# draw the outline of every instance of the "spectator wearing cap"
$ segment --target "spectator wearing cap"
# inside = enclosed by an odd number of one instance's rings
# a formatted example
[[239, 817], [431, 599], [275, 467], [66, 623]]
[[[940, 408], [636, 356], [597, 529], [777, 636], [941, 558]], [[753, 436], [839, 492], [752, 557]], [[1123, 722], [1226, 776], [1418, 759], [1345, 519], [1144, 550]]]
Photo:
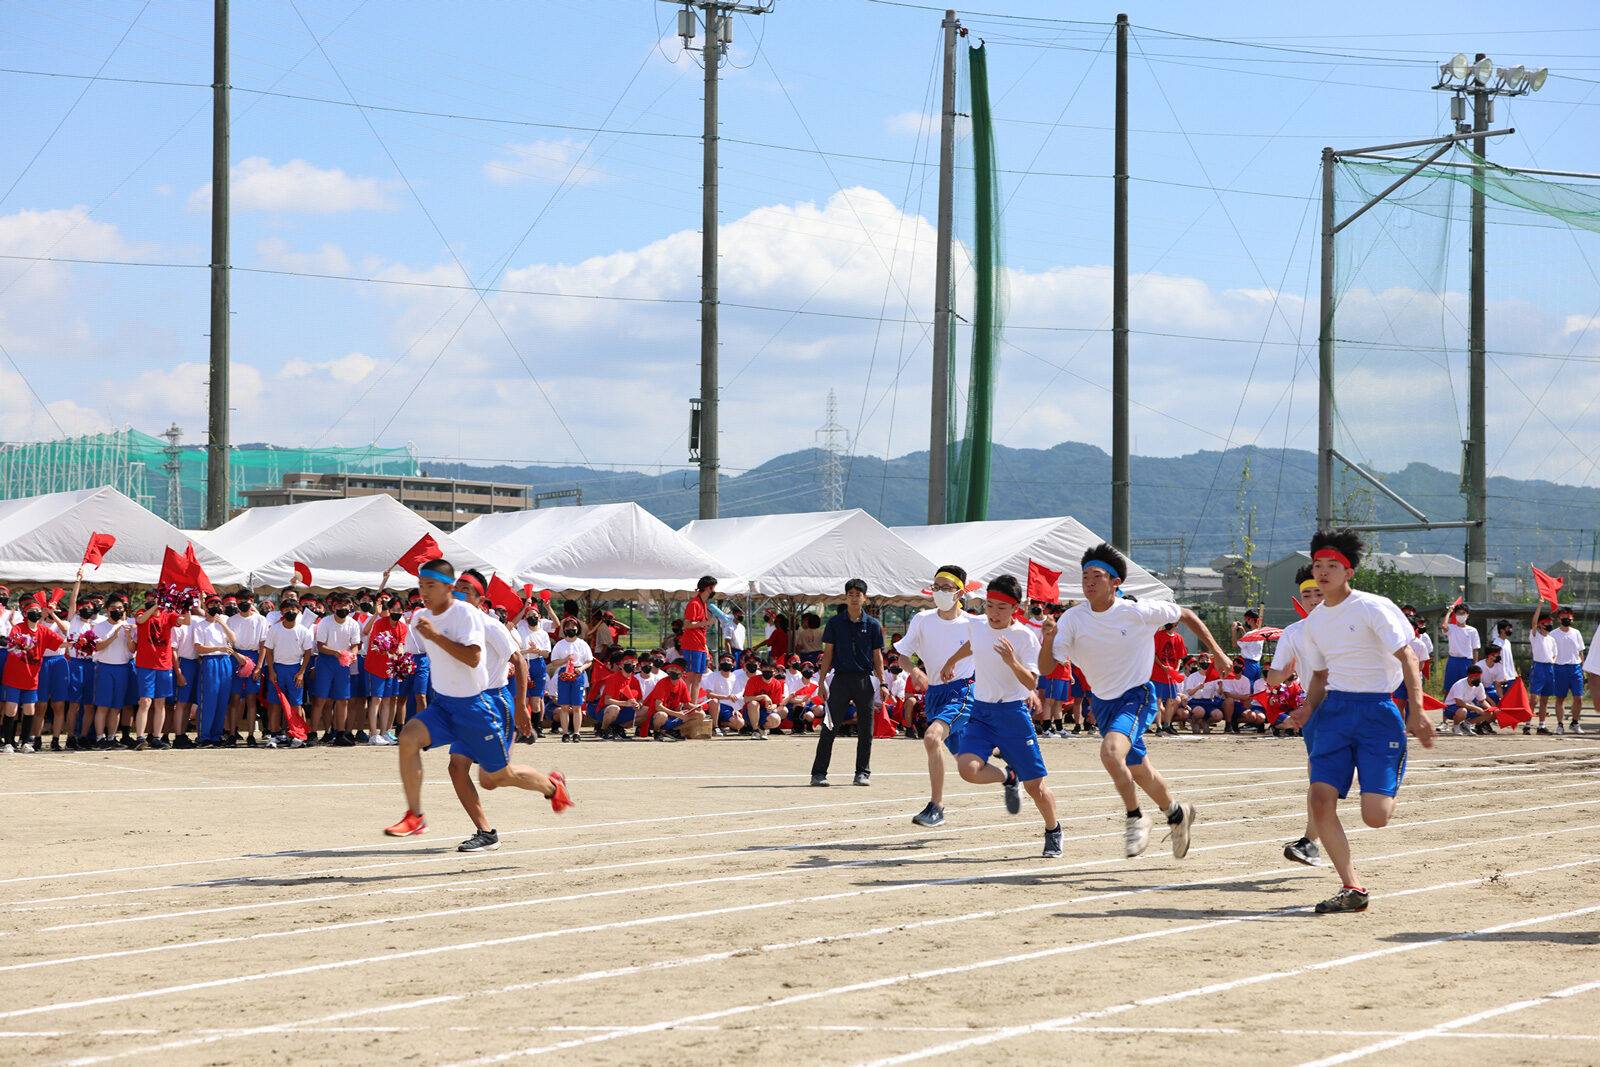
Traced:
[[866, 613], [867, 583], [859, 578], [851, 578], [845, 585], [845, 608], [830, 617], [823, 631], [823, 651], [816, 674], [825, 681], [819, 685], [819, 696], [827, 708], [811, 771], [812, 786], [826, 786], [836, 723], [841, 723], [852, 710], [858, 723], [854, 785], [869, 785], [874, 696], [885, 680], [884, 635], [880, 621]]

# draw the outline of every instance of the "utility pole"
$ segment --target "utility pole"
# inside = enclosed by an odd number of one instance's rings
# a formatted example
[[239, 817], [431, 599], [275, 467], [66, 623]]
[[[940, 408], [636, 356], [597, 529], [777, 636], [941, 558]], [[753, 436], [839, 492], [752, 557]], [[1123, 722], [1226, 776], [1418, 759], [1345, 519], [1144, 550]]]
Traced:
[[[1485, 246], [1486, 232], [1484, 176], [1482, 165], [1475, 167], [1470, 199], [1469, 306], [1469, 409], [1466, 448], [1466, 518], [1476, 524], [1467, 528], [1466, 601], [1480, 604], [1488, 599], [1486, 507], [1486, 339]], [[1486, 78], [1470, 82], [1473, 107], [1471, 131], [1479, 135], [1473, 139], [1473, 151], [1479, 159], [1486, 157], [1487, 137], [1493, 103]], [[1482, 63], [1486, 57], [1480, 52], [1475, 61]]]
[[769, 13], [776, 0], [760, 4], [739, 3], [728, 0], [685, 0], [679, 15], [679, 34], [687, 49], [696, 31], [696, 9], [700, 10], [703, 29], [702, 56], [704, 71], [702, 243], [700, 396], [692, 403], [691, 426], [698, 430], [698, 449], [692, 449], [699, 464], [699, 519], [718, 518], [720, 465], [719, 456], [718, 275], [718, 67], [732, 40], [732, 16], [737, 13], [755, 15]]
[[1336, 154], [1332, 147], [1324, 146], [1321, 156], [1322, 181], [1319, 314], [1318, 443], [1316, 530], [1321, 531], [1332, 529], [1333, 523], [1334, 391], [1335, 360], [1333, 331], [1334, 325], [1335, 238], [1338, 229], [1335, 198]]
[[229, 135], [229, 95], [228, 0], [214, 0], [213, 167], [212, 196], [212, 246], [210, 272], [209, 405], [205, 526], [212, 529], [228, 521], [230, 440], [229, 417], [230, 340], [229, 335], [229, 182], [230, 158]]
[[1130, 550], [1131, 487], [1128, 276], [1128, 87], [1127, 83], [1129, 22], [1126, 14], [1118, 14], [1116, 21], [1113, 277], [1112, 339], [1112, 545], [1125, 554]]
[[953, 237], [954, 151], [956, 108], [956, 48], [958, 32], [963, 34], [953, 9], [947, 9], [943, 22], [943, 72], [935, 279], [928, 505], [928, 525], [939, 525], [948, 522], [948, 447], [951, 419], [950, 409], [953, 300], [951, 246]]

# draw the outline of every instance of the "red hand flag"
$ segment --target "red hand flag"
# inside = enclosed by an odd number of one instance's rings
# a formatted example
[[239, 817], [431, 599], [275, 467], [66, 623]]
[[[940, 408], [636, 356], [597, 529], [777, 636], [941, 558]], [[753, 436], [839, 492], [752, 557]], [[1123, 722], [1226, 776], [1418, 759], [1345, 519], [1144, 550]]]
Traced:
[[185, 549], [184, 558], [189, 587], [197, 589], [205, 593], [214, 593], [215, 589], [202, 567], [194, 550], [193, 543], [189, 542]]
[[298, 708], [292, 705], [281, 687], [274, 684], [273, 688], [277, 691], [278, 697], [284, 712], [289, 734], [292, 738], [304, 741], [308, 735], [308, 724]]
[[1046, 603], [1056, 603], [1060, 600], [1059, 585], [1060, 571], [1047, 568], [1029, 558], [1028, 567], [1026, 596], [1030, 600]]
[[496, 574], [491, 575], [487, 591], [487, 596], [493, 606], [500, 608], [506, 611], [508, 619], [512, 619], [524, 610], [524, 606], [513, 589]]
[[1520, 676], [1508, 687], [1498, 703], [1496, 718], [1499, 726], [1508, 727], [1531, 720], [1532, 713], [1527, 691]]
[[436, 541], [431, 535], [424, 534], [422, 538], [402, 555], [395, 565], [415, 576], [422, 565], [432, 560], [442, 558], [443, 554]]
[[293, 563], [293, 571], [296, 578], [303, 585], [310, 587], [313, 583], [312, 573], [309, 568], [305, 563], [297, 561]]
[[1557, 595], [1564, 584], [1564, 579], [1553, 577], [1535, 567], [1531, 567], [1532, 572], [1541, 601], [1548, 600], [1553, 609], [1559, 608]]
[[1292, 603], [1300, 619], [1306, 618], [1309, 613], [1297, 598], [1291, 597]]
[[87, 544], [82, 562], [86, 565], [92, 565], [97, 566], [102, 562], [105, 555], [116, 543], [116, 539], [112, 534], [92, 533]]
[[551, 591], [547, 589], [540, 592], [540, 599], [545, 602], [549, 602], [551, 599]]
[[1464, 597], [1458, 596], [1452, 604], [1450, 605], [1446, 615], [1447, 620], [1453, 619], [1457, 608], [1463, 605]]

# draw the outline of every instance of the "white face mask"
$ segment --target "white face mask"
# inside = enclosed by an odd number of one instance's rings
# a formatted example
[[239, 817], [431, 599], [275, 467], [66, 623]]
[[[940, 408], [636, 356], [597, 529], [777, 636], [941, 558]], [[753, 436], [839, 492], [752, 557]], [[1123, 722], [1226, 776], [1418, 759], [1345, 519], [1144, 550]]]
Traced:
[[941, 611], [950, 611], [958, 602], [958, 592], [934, 589], [931, 594], [937, 609]]

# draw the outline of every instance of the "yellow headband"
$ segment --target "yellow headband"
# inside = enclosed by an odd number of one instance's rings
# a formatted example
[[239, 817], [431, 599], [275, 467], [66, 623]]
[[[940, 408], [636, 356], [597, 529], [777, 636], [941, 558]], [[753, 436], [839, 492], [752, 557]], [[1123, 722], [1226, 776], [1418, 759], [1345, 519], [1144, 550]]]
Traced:
[[958, 587], [958, 591], [964, 587], [964, 580], [955, 574], [947, 570], [939, 570], [935, 576], [935, 580], [942, 577], [947, 579]]
[[1299, 591], [1302, 593], [1308, 592], [1310, 589], [1318, 587], [1316, 581], [1312, 579], [1307, 579], [1307, 580], [1299, 584]]

